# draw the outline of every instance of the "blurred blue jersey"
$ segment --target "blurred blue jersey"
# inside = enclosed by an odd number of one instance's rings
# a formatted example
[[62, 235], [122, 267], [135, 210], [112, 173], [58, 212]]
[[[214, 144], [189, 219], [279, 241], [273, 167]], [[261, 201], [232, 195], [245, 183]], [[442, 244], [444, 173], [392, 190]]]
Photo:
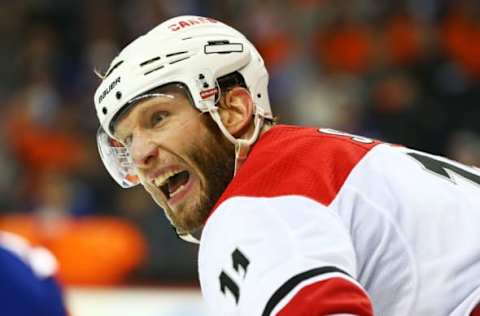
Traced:
[[66, 316], [67, 314], [63, 301], [61, 289], [54, 279], [53, 275], [56, 269], [56, 263], [54, 258], [45, 249], [29, 247], [27, 243], [21, 239], [13, 235], [0, 232], [0, 315], [5, 316]]

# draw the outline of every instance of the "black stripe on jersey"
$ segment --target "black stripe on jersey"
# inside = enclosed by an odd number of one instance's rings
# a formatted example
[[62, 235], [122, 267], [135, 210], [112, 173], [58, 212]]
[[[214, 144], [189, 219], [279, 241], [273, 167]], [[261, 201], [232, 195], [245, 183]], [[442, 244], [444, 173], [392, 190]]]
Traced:
[[291, 291], [300, 283], [306, 280], [323, 274], [337, 272], [344, 274], [351, 277], [348, 273], [340, 269], [333, 266], [324, 266], [326, 267], [315, 268], [301, 273], [294, 276], [288, 280], [272, 295], [267, 303], [265, 308], [261, 316], [269, 316], [278, 303]]

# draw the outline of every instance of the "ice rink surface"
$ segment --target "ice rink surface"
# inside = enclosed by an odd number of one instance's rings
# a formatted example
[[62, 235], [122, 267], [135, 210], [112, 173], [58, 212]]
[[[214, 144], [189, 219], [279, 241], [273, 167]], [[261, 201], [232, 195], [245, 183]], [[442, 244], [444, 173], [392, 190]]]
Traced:
[[206, 307], [205, 309], [199, 289], [190, 288], [148, 287], [116, 287], [112, 288], [94, 287], [76, 287], [66, 289], [66, 298], [67, 304], [72, 316], [207, 316]]

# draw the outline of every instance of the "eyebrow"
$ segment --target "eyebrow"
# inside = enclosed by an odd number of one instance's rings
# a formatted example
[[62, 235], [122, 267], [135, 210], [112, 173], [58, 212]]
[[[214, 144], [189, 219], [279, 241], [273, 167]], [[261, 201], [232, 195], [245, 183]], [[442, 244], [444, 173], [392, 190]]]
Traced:
[[[118, 132], [118, 126], [121, 121], [138, 106], [142, 106], [143, 101], [150, 102], [159, 96], [152, 96], [151, 98], [147, 98], [143, 100], [139, 100], [139, 103], [133, 102], [132, 104], [128, 105], [118, 113], [111, 123], [111, 130], [112, 134], [116, 136]], [[148, 111], [154, 111], [155, 107], [164, 106], [169, 102], [162, 102], [161, 100], [157, 100], [152, 102], [154, 103], [149, 105], [144, 105], [143, 108], [138, 110], [139, 112], [136, 116], [141, 118], [144, 116], [149, 114]]]

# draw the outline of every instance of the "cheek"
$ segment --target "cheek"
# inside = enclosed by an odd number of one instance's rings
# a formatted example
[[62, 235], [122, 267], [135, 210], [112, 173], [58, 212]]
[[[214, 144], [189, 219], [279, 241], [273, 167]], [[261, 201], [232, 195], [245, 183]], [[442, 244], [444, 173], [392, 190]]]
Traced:
[[177, 148], [181, 149], [184, 153], [189, 154], [190, 158], [199, 149], [204, 149], [207, 143], [211, 142], [212, 136], [204, 125], [199, 123], [186, 126], [183, 130], [181, 130], [175, 142], [178, 146]]
[[191, 119], [189, 122], [185, 123], [179, 122], [175, 124], [167, 131], [163, 132], [161, 136], [162, 140], [167, 147], [181, 149], [188, 148], [193, 145], [199, 144], [206, 139], [207, 133], [205, 126], [198, 120]]

